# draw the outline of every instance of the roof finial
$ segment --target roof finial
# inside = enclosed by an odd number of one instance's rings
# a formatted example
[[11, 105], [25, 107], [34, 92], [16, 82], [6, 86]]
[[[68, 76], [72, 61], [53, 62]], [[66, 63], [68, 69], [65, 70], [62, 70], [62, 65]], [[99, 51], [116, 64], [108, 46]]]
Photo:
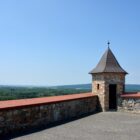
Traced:
[[110, 42], [108, 40], [108, 44], [107, 42], [108, 45], [108, 48], [110, 48]]

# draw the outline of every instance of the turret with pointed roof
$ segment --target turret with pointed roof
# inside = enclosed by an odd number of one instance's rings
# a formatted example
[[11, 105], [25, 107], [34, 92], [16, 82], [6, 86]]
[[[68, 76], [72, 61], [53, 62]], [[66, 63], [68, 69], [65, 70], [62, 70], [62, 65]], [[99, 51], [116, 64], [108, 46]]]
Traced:
[[120, 103], [120, 96], [123, 92], [124, 94], [125, 81], [125, 77], [127, 73], [120, 65], [109, 47], [109, 43], [110, 44], [108, 41], [108, 48], [97, 65], [90, 73], [92, 76], [92, 93], [98, 95], [98, 96], [100, 103], [100, 109], [103, 111], [105, 111], [113, 109], [117, 110]]
[[97, 65], [90, 73], [90, 74], [99, 73], [122, 73], [127, 74], [127, 73], [120, 65], [114, 55], [109, 47], [108, 48]]

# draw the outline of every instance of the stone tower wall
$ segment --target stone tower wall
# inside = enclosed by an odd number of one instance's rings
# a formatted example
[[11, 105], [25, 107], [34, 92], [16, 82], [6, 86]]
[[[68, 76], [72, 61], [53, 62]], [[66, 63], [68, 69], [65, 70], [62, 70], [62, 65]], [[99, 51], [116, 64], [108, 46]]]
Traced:
[[117, 73], [101, 73], [99, 74], [93, 74], [92, 77], [93, 77], [92, 82], [93, 80], [92, 85], [92, 93], [97, 94], [99, 99], [100, 104], [102, 111], [106, 111], [109, 110], [109, 85], [112, 84], [116, 84], [117, 86], [117, 105], [121, 104], [120, 103], [120, 93], [121, 95], [124, 91], [125, 79], [125, 74]]

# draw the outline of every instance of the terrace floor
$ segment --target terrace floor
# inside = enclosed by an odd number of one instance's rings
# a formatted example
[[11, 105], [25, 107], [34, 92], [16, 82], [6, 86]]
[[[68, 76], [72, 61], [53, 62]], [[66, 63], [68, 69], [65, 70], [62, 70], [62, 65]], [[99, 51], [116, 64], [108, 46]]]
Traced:
[[103, 112], [105, 113], [100, 113], [92, 115], [73, 121], [47, 129], [34, 133], [15, 138], [11, 139], [14, 140], [140, 140], [140, 116], [135, 114], [124, 113], [118, 112]]

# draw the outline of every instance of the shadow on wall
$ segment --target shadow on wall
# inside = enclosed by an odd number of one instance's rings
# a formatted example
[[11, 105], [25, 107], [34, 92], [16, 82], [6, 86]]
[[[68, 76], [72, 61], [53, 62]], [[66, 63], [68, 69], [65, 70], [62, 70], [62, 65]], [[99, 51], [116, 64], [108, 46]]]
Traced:
[[[94, 95], [89, 93], [90, 94], [82, 94], [68, 95], [56, 97], [39, 98], [27, 100], [23, 102], [23, 100], [9, 101], [4, 101], [0, 103], [1, 104], [0, 113], [0, 133], [5, 138], [1, 138], [0, 140], [6, 139], [6, 135], [7, 135], [7, 139], [10, 139], [12, 137], [16, 137], [19, 135], [23, 135], [36, 132], [46, 128], [58, 125], [77, 119], [88, 115], [93, 114], [99, 111], [97, 108], [98, 108], [98, 100], [97, 96]], [[18, 103], [16, 106], [12, 107], [13, 103]], [[10, 104], [6, 105], [7, 102]], [[28, 105], [27, 103], [28, 100]]]
[[102, 112], [103, 110], [101, 106], [101, 104], [99, 100], [99, 97], [97, 95], [97, 104], [96, 109], [97, 107], [97, 112]]
[[62, 125], [66, 123], [70, 123], [71, 121], [75, 121], [94, 114], [96, 113], [100, 113], [99, 112], [98, 110], [97, 112], [89, 113], [82, 115], [79, 117], [74, 117], [63, 121], [53, 122], [55, 123], [45, 125], [41, 125], [37, 127], [33, 127], [32, 129], [30, 128], [22, 131], [16, 132], [12, 133], [14, 132], [8, 134], [2, 135], [0, 135], [0, 140], [12, 140], [10, 139], [15, 138], [23, 136], [34, 133], [39, 132], [46, 129], [51, 129], [49, 128], [55, 127], [59, 125]]

